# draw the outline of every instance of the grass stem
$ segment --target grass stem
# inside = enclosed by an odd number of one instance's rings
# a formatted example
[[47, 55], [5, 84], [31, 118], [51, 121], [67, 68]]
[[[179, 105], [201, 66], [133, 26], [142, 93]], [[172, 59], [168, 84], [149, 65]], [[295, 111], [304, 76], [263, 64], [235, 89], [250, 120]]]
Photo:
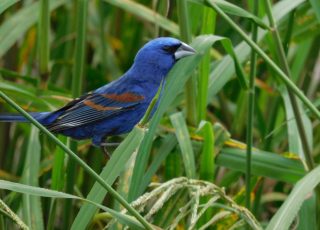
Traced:
[[[246, 165], [246, 206], [249, 211], [251, 208], [251, 160], [253, 140], [254, 117], [255, 92], [255, 77], [256, 73], [257, 55], [253, 48], [251, 52], [250, 69], [249, 87], [248, 94], [248, 105], [247, 128], [247, 133], [246, 140], [247, 144]], [[252, 21], [252, 38], [253, 42], [257, 43], [257, 24]], [[259, 11], [259, 0], [254, 0], [254, 15], [257, 15]]]
[[41, 0], [40, 3], [40, 7], [39, 22], [38, 26], [39, 34], [38, 38], [39, 44], [39, 59], [40, 81], [40, 86], [43, 90], [47, 88], [47, 82], [49, 78], [49, 58], [50, 54], [49, 39], [50, 18], [49, 7], [49, 0]]
[[[194, 76], [191, 76], [189, 80], [187, 82], [185, 87], [186, 103], [186, 115], [188, 123], [192, 125], [196, 125], [196, 117], [197, 113], [194, 111], [198, 111], [196, 109], [196, 100], [195, 102], [196, 94], [196, 80]], [[190, 27], [189, 22], [188, 12], [187, 1], [183, 0], [179, 1], [177, 1], [178, 11], [178, 15], [180, 27], [180, 32], [182, 40], [187, 43], [190, 43], [192, 39]]]

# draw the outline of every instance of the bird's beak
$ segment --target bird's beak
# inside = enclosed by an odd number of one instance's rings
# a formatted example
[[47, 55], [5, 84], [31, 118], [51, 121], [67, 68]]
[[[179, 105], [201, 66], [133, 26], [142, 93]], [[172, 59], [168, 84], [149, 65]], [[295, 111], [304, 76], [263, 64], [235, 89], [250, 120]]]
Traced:
[[189, 56], [195, 54], [196, 52], [192, 47], [182, 42], [180, 47], [178, 48], [174, 54], [176, 60], [178, 60], [187, 56]]

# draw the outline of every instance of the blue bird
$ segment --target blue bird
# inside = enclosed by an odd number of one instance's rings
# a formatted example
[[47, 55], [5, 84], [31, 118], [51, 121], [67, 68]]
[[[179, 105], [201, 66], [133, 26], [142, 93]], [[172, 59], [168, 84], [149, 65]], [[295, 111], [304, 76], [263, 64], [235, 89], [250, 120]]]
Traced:
[[[165, 81], [166, 76], [175, 63], [182, 58], [195, 54], [195, 50], [188, 45], [174, 38], [166, 37], [161, 37], [150, 41], [143, 46], [138, 52], [130, 69], [122, 76], [116, 80], [69, 102], [64, 107], [52, 112], [40, 112], [30, 113], [33, 117], [52, 132], [62, 134], [78, 140], [91, 138], [93, 145], [103, 147], [104, 152], [105, 141], [108, 136], [118, 135], [126, 133], [132, 130], [135, 125], [141, 120], [147, 109], [150, 103], [156, 94], [159, 88]], [[0, 121], [9, 122], [28, 122], [22, 115], [0, 115]]]

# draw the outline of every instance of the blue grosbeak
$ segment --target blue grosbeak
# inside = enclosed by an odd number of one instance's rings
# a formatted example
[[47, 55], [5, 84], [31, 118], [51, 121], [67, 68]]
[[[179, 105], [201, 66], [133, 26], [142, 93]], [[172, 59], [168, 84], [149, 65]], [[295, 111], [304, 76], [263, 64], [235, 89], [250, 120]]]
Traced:
[[[158, 90], [170, 70], [179, 59], [194, 54], [195, 50], [186, 44], [176, 39], [168, 37], [162, 37], [150, 41], [139, 50], [130, 69], [121, 77], [114, 81], [71, 101], [63, 107], [53, 112], [48, 112], [30, 113], [32, 116], [51, 131], [55, 133], [59, 133], [77, 139], [85, 139], [92, 138], [92, 143], [96, 146], [103, 146], [105, 139], [109, 136], [117, 135], [129, 132], [140, 121]], [[0, 121], [5, 121], [9, 122], [16, 121], [25, 122], [27, 121], [24, 117], [17, 115], [0, 115]]]

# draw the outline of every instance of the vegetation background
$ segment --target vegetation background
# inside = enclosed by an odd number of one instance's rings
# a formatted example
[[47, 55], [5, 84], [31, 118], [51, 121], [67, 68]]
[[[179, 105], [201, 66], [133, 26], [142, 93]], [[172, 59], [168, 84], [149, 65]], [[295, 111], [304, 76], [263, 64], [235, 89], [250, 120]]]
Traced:
[[[76, 142], [61, 136], [56, 138], [33, 121], [42, 131], [31, 124], [0, 124], [0, 229], [26, 228], [35, 229], [116, 229], [128, 226], [133, 229], [157, 228], [172, 229], [240, 229], [249, 227], [253, 229], [319, 229], [320, 200], [317, 185], [320, 181], [320, 169], [318, 165], [320, 158], [320, 57], [319, 53], [320, 27], [320, 5], [318, 0], [249, 0], [245, 1], [197, 0], [162, 1], [152, 0], [50, 0], [0, 0], [0, 82], [1, 112], [32, 111], [50, 111], [58, 108], [73, 98], [116, 79], [129, 68], [138, 49], [147, 41], [159, 36], [176, 37], [192, 45], [199, 54], [179, 62], [169, 74], [165, 92], [157, 111], [147, 128], [136, 127], [130, 134], [111, 139], [122, 144], [114, 149], [110, 160], [106, 160], [100, 150], [91, 146], [89, 140]], [[124, 207], [129, 208], [128, 212], [121, 211]]]

